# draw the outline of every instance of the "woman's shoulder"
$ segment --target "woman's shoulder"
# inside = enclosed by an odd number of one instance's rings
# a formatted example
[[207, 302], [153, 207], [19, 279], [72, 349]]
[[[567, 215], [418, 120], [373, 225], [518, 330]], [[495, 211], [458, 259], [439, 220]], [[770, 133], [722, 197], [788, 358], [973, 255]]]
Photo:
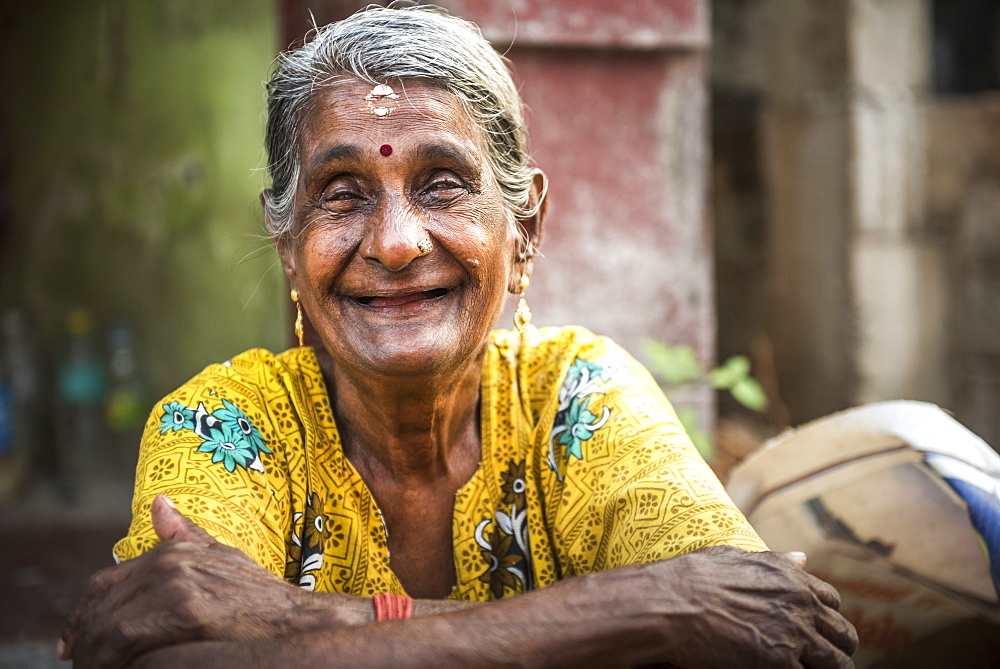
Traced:
[[322, 386], [322, 376], [314, 353], [309, 348], [295, 348], [276, 354], [261, 347], [242, 352], [224, 361], [208, 365], [165, 397], [163, 403], [179, 402], [192, 407], [203, 401], [206, 407], [226, 399], [241, 404], [262, 408], [276, 401], [285, 400], [298, 389]]
[[303, 383], [286, 379], [297, 374], [296, 370], [308, 366], [307, 352], [273, 353], [263, 349], [251, 349], [220, 363], [210, 364], [155, 404], [144, 430], [136, 473], [135, 514], [129, 537], [115, 547], [117, 557], [125, 559], [136, 556], [157, 542], [146, 508], [157, 494], [168, 494], [178, 507], [216, 538], [243, 551], [278, 575], [284, 570], [285, 551], [283, 519], [290, 516], [287, 504], [301, 466], [302, 433], [293, 398]]
[[527, 415], [533, 416], [535, 420], [548, 420], [542, 416], [555, 405], [562, 406], [566, 399], [583, 390], [599, 388], [603, 394], [620, 387], [637, 391], [641, 388], [658, 395], [659, 390], [648, 371], [623, 348], [608, 337], [597, 335], [582, 326], [530, 328], [522, 336], [515, 332], [498, 331], [493, 334], [493, 343], [498, 354], [489, 358], [510, 369], [511, 381], [515, 380]]
[[315, 354], [311, 348], [291, 348], [278, 354], [263, 348], [248, 349], [222, 362], [209, 364], [182, 386], [194, 385], [199, 386], [211, 379], [230, 379], [252, 384], [266, 384], [286, 375], [319, 375], [319, 369]]
[[572, 368], [582, 365], [601, 368], [609, 371], [640, 366], [628, 352], [608, 337], [596, 334], [581, 326], [530, 328], [522, 335], [512, 331], [494, 331], [491, 343], [496, 346], [502, 356], [517, 361], [517, 366], [522, 374], [527, 373], [527, 378], [535, 379], [542, 373], [554, 381], [570, 373]]
[[583, 326], [563, 326], [557, 327], [529, 328], [522, 336], [515, 331], [497, 330], [492, 333], [492, 343], [502, 350], [508, 350], [518, 355], [522, 360], [533, 359], [543, 360], [556, 358], [561, 359], [583, 356], [588, 357], [627, 354], [621, 347], [608, 337], [596, 334]]

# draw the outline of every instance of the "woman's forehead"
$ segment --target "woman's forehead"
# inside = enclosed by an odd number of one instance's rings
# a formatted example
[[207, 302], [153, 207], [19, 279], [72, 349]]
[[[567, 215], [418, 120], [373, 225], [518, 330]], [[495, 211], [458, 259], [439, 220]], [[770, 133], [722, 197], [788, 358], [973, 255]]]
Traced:
[[303, 119], [302, 141], [304, 154], [313, 153], [331, 145], [362, 146], [376, 143], [375, 150], [387, 143], [391, 145], [433, 143], [445, 142], [478, 154], [483, 157], [486, 149], [484, 132], [472, 121], [458, 99], [445, 89], [419, 80], [394, 81], [390, 84], [373, 84], [354, 79], [337, 81], [316, 93]]

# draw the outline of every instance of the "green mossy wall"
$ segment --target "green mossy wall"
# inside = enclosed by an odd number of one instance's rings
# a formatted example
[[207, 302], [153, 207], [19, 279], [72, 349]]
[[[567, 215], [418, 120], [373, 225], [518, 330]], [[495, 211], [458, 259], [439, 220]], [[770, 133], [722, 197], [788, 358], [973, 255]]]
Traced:
[[1, 217], [6, 226], [0, 245], [0, 305], [18, 303], [33, 311], [50, 359], [57, 361], [67, 310], [82, 305], [95, 312], [100, 334], [113, 319], [126, 318], [137, 327], [151, 402], [209, 364], [256, 345], [281, 350], [289, 344], [289, 322], [283, 277], [263, 227], [257, 196], [264, 183], [262, 137], [265, 79], [277, 45], [277, 20], [273, 0], [104, 0], [36, 0], [30, 3], [6, 3], [0, 14], [0, 160], [6, 194]]

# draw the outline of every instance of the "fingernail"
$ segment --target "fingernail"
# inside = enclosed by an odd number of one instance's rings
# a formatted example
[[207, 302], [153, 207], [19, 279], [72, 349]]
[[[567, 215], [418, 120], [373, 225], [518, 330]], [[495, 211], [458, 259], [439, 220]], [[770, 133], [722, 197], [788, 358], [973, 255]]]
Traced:
[[174, 509], [178, 509], [177, 508], [174, 502], [166, 495], [160, 495], [160, 496], [168, 506]]
[[64, 656], [66, 648], [65, 642], [61, 639], [60, 639], [57, 646], [57, 654], [60, 658], [60, 659], [64, 660], [69, 659]]
[[789, 555], [798, 557], [802, 559], [806, 559], [807, 557], [805, 553], [800, 551], [790, 551]]

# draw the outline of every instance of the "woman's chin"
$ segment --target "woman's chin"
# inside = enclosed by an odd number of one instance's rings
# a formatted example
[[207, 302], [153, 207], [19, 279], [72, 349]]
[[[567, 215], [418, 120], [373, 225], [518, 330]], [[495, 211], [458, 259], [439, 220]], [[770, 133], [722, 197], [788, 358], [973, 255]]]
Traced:
[[351, 304], [340, 312], [336, 330], [330, 333], [327, 348], [339, 364], [379, 375], [407, 377], [432, 374], [450, 376], [477, 359], [497, 315], [487, 310], [469, 310], [456, 292], [423, 305], [405, 305], [399, 308], [374, 308]]
[[379, 336], [367, 338], [359, 342], [356, 356], [350, 356], [344, 362], [361, 367], [372, 373], [390, 376], [406, 377], [443, 374], [448, 375], [459, 370], [477, 358], [483, 342], [472, 341], [467, 337], [459, 337], [453, 329], [445, 327], [428, 328], [406, 328], [401, 332], [380, 332]]

